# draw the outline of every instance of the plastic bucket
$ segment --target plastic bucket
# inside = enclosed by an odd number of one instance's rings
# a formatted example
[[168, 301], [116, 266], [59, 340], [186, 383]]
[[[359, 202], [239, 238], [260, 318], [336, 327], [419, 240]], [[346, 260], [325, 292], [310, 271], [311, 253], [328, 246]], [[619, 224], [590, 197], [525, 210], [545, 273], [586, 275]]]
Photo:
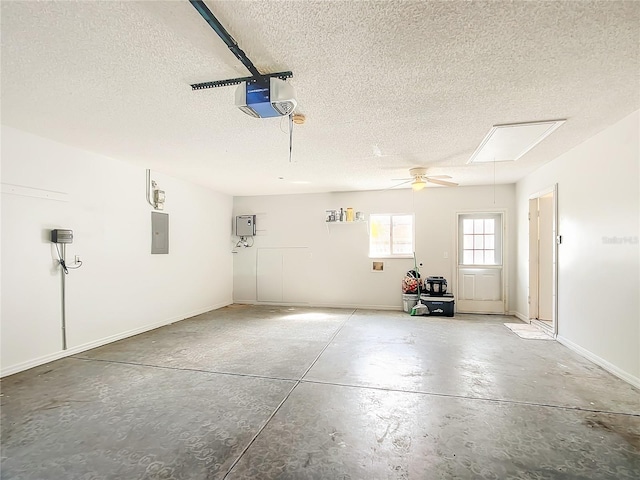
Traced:
[[410, 313], [414, 306], [417, 304], [419, 297], [417, 294], [402, 294], [403, 312]]

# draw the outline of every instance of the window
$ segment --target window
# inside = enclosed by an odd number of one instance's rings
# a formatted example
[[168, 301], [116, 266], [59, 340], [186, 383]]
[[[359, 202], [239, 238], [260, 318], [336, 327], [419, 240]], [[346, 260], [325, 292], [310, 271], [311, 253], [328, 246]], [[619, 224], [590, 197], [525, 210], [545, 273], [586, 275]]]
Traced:
[[412, 257], [414, 249], [414, 227], [413, 229], [414, 217], [412, 214], [370, 214], [369, 256], [374, 258], [383, 257]]
[[459, 254], [460, 264], [467, 265], [502, 265], [501, 239], [501, 214], [469, 214], [459, 216]]

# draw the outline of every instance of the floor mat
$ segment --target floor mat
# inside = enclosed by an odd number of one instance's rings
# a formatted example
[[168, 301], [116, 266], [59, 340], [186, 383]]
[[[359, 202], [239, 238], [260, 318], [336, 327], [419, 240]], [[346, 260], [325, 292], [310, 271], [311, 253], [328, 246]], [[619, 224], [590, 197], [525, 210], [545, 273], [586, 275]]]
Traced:
[[548, 334], [538, 327], [534, 325], [522, 323], [504, 323], [504, 325], [520, 337], [526, 339], [534, 339], [549, 340], [553, 340], [553, 337]]

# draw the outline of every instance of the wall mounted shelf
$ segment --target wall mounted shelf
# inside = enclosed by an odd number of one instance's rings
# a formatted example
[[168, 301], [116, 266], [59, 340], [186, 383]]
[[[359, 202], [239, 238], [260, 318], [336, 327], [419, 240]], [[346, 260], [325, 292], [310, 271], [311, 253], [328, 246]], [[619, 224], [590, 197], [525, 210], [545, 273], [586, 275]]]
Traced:
[[343, 226], [352, 225], [350, 226], [357, 225], [366, 225], [366, 231], [368, 236], [369, 234], [368, 221], [364, 220], [358, 220], [360, 221], [356, 221], [346, 222], [348, 221], [340, 222], [336, 221], [330, 222], [325, 222], [328, 234], [330, 234], [330, 226], [334, 226], [338, 225]]

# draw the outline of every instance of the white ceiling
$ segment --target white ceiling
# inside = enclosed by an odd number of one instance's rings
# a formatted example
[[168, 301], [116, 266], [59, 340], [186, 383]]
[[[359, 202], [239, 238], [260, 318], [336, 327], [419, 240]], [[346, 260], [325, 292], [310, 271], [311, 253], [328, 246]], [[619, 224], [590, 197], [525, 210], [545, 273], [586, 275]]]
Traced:
[[397, 183], [391, 179], [406, 177], [410, 166], [426, 166], [430, 174], [448, 174], [461, 185], [492, 184], [495, 166], [465, 164], [493, 124], [567, 118], [568, 122], [517, 162], [495, 164], [496, 183], [511, 183], [640, 107], [640, 1], [415, 2], [396, 0], [378, 2], [294, 1], [205, 1], [210, 8], [262, 73], [293, 70], [299, 112], [307, 116], [307, 123], [293, 128], [293, 164], [288, 161], [288, 121], [251, 118], [234, 107], [234, 86], [192, 92], [189, 84], [250, 75], [188, 1], [13, 2], [1, 1], [1, 65], [2, 123], [71, 145], [130, 162], [236, 195], [385, 189]]

